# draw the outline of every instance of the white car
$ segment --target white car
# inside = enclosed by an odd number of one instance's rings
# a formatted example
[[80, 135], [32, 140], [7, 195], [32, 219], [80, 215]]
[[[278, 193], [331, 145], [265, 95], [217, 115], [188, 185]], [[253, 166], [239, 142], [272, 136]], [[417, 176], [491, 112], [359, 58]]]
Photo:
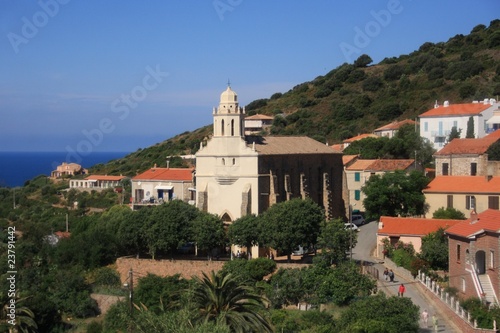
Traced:
[[343, 224], [345, 225], [345, 229], [351, 229], [351, 230], [359, 232], [360, 231], [359, 227], [354, 224], [348, 223]]

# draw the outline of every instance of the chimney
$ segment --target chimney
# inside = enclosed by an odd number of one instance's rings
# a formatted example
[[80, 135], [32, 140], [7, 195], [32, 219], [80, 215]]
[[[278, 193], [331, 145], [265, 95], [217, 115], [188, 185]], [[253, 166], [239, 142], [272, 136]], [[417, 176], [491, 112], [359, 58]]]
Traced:
[[379, 222], [378, 224], [378, 228], [379, 230], [383, 228], [383, 222]]
[[445, 107], [449, 107], [450, 104], [449, 101], [444, 101], [443, 107], [444, 106]]
[[487, 182], [492, 181], [490, 180], [494, 177], [492, 175], [488, 175], [486, 176], [486, 180]]
[[157, 168], [157, 164], [155, 163], [153, 168], [157, 169], [155, 168]]
[[479, 221], [478, 215], [476, 211], [475, 210], [474, 208], [472, 211], [471, 209], [470, 216], [470, 224], [473, 224]]

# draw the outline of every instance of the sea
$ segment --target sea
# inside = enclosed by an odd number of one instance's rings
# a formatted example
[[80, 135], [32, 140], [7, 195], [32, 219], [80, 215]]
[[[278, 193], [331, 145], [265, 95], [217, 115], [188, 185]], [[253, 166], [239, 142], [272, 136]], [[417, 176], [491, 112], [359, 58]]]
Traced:
[[85, 156], [72, 155], [67, 152], [0, 152], [0, 187], [14, 187], [23, 186], [25, 182], [34, 178], [40, 175], [50, 176], [51, 172], [57, 168], [62, 162], [73, 163], [77, 163], [87, 168], [100, 163], [106, 163], [112, 160], [124, 157], [130, 152], [93, 152]]

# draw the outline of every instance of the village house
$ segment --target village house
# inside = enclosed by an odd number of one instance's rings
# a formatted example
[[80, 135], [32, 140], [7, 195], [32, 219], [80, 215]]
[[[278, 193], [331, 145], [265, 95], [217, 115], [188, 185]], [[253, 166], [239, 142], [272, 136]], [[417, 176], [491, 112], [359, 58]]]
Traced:
[[158, 168], [156, 166], [136, 176], [131, 179], [132, 190], [131, 205], [133, 209], [137, 209], [145, 205], [159, 204], [176, 199], [184, 201], [194, 205], [195, 201], [194, 174], [194, 168]]
[[449, 228], [445, 231], [449, 239], [449, 284], [458, 290], [460, 298], [465, 299], [471, 297], [477, 297], [493, 304], [498, 304], [498, 298], [500, 290], [499, 266], [500, 260], [500, 211], [489, 209], [478, 214], [473, 210], [470, 215], [469, 219], [461, 222]]
[[429, 206], [428, 213], [431, 215], [440, 208], [454, 208], [466, 215], [473, 209], [478, 212], [481, 212], [490, 209], [499, 210], [500, 186], [500, 177], [484, 176], [436, 176], [423, 191], [426, 202]]
[[427, 111], [419, 116], [420, 120], [420, 136], [429, 140], [435, 149], [439, 150], [444, 147], [453, 127], [455, 127], [457, 131], [461, 130], [460, 137], [465, 139], [469, 118], [472, 117], [474, 125], [473, 130], [476, 138], [481, 138], [485, 136], [488, 130], [487, 121], [493, 117], [493, 111], [499, 108], [499, 104], [495, 99], [486, 99], [482, 102], [477, 102], [461, 104], [452, 104], [447, 101], [442, 105], [435, 104], [434, 108]]
[[370, 178], [373, 175], [382, 175], [388, 172], [393, 172], [397, 170], [407, 171], [408, 172], [416, 169], [419, 170], [423, 169], [419, 165], [415, 166], [415, 160], [411, 159], [379, 159], [375, 160], [367, 159], [359, 159], [347, 158], [348, 164], [344, 164], [346, 181], [349, 194], [349, 200], [354, 210], [364, 211], [363, 201], [365, 198], [362, 188]]
[[59, 178], [67, 176], [72, 176], [80, 174], [84, 174], [88, 173], [88, 170], [83, 168], [82, 166], [76, 163], [69, 163], [63, 162], [61, 165], [57, 166], [55, 170], [51, 172], [51, 178]]
[[487, 152], [490, 146], [500, 140], [500, 131], [495, 131], [490, 134], [482, 138], [476, 139], [454, 139], [438, 152], [434, 154], [436, 170], [436, 176], [489, 176], [500, 176], [500, 161], [489, 161]]
[[446, 229], [459, 223], [463, 220], [443, 219], [436, 219], [414, 218], [381, 216], [377, 233], [377, 257], [384, 258], [383, 249], [384, 251], [384, 245], [383, 240], [388, 237], [390, 244], [394, 245], [399, 242], [402, 242], [406, 244], [412, 244], [416, 253], [420, 253], [422, 242], [422, 238], [430, 233], [435, 232], [441, 228]]
[[254, 114], [256, 115], [249, 116], [244, 119], [245, 135], [259, 134], [268, 129], [272, 124], [274, 117], [269, 116], [260, 114]]
[[373, 131], [373, 135], [374, 134], [379, 137], [384, 137], [393, 138], [398, 131], [402, 126], [409, 125], [416, 126], [419, 124], [415, 121], [410, 119], [404, 119], [406, 120], [390, 122], [391, 123], [378, 128]]
[[89, 191], [92, 190], [100, 191], [106, 189], [114, 189], [122, 186], [122, 181], [128, 177], [122, 176], [96, 175], [90, 175], [84, 179], [73, 179], [69, 181], [70, 189], [85, 190]]
[[[324, 208], [328, 218], [345, 217], [348, 203], [343, 186], [342, 154], [333, 150], [326, 145], [304, 136], [294, 137], [274, 137], [244, 136], [243, 122], [245, 110], [238, 106], [237, 94], [229, 87], [220, 95], [219, 107], [213, 109], [213, 137], [204, 145], [202, 144], [196, 155], [196, 205], [200, 210], [219, 215], [227, 225], [240, 217], [250, 214], [260, 214], [276, 203], [295, 198], [309, 198]], [[259, 256], [258, 249], [254, 248], [251, 253], [253, 257]]]

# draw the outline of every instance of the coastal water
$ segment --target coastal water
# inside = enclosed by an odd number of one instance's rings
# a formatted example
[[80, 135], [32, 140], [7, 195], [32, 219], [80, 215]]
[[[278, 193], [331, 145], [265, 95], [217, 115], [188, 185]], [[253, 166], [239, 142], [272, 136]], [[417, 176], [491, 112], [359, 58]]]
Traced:
[[66, 152], [0, 152], [0, 187], [10, 187], [23, 186], [25, 182], [39, 175], [43, 175], [50, 176], [51, 172], [59, 165], [63, 162], [73, 163], [77, 163], [87, 168], [100, 163], [105, 163], [114, 159], [123, 157], [129, 153], [125, 152], [94, 152], [86, 156], [71, 156]]

